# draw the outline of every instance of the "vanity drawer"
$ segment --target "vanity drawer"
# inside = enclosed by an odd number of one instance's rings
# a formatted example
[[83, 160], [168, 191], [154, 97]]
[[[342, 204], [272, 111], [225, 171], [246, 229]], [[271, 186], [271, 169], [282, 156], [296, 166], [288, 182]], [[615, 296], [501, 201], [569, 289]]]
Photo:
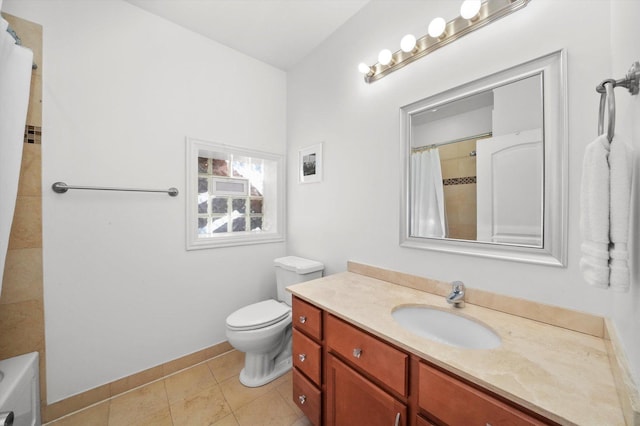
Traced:
[[321, 346], [294, 328], [293, 333], [293, 365], [301, 371], [319, 387], [321, 383], [321, 370], [322, 348]]
[[322, 311], [316, 307], [295, 297], [293, 299], [292, 313], [293, 317], [293, 326], [297, 329], [302, 331], [311, 337], [319, 341], [322, 340]]
[[491, 396], [421, 362], [419, 369], [418, 404], [420, 409], [427, 411], [432, 416], [449, 425], [504, 425], [517, 426], [542, 425], [546, 424]]
[[317, 388], [309, 381], [297, 370], [293, 368], [293, 399], [295, 404], [299, 407], [314, 426], [320, 426], [321, 414], [321, 391]]
[[400, 395], [407, 397], [408, 355], [377, 339], [341, 320], [329, 315], [325, 327], [325, 335], [327, 346], [342, 357], [372, 376]]

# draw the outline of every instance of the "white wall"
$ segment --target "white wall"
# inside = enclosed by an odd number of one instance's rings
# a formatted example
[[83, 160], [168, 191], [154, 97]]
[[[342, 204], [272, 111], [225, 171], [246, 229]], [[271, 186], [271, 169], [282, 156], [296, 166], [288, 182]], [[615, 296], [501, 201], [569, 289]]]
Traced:
[[[409, 31], [422, 36], [431, 17], [442, 15], [448, 20], [456, 15], [459, 2], [443, 1], [424, 2], [404, 1], [373, 1], [288, 75], [288, 156], [295, 159], [301, 147], [324, 141], [324, 182], [311, 185], [301, 185], [296, 182], [296, 163], [289, 163], [289, 251], [325, 262], [327, 274], [345, 270], [347, 259], [446, 281], [461, 280], [472, 287], [616, 318], [636, 374], [640, 371], [640, 344], [633, 337], [639, 330], [637, 289], [632, 294], [634, 302], [606, 291], [589, 287], [583, 280], [578, 265], [580, 250], [578, 192], [585, 146], [595, 138], [599, 96], [594, 89], [601, 80], [610, 76], [621, 77], [633, 61], [639, 59], [637, 42], [640, 32], [637, 22], [639, 2], [614, 0], [614, 17], [610, 1], [534, 0], [525, 8], [451, 44], [372, 84], [366, 84], [356, 69], [359, 62], [376, 63], [376, 53], [383, 48], [397, 49], [400, 38]], [[568, 51], [569, 195], [568, 265], [565, 269], [399, 247], [399, 190], [401, 180], [399, 126], [399, 107], [551, 52], [564, 48]], [[638, 100], [621, 93], [617, 97], [633, 104], [619, 118], [621, 126], [635, 114], [635, 143], [638, 148]], [[612, 33], [629, 47], [612, 63]], [[627, 25], [611, 31], [617, 24], [617, 16], [624, 17]], [[626, 313], [616, 313], [618, 307]]]
[[[185, 136], [283, 154], [286, 141], [286, 74], [118, 0], [89, 1], [76, 0], [5, 0], [3, 11], [44, 25], [43, 145], [43, 224], [47, 391], [50, 403], [226, 340], [224, 323], [227, 315], [240, 306], [275, 295], [275, 278], [271, 260], [285, 254], [284, 243], [185, 252]], [[108, 193], [93, 191], [71, 191], [61, 196], [48, 189], [55, 180], [77, 185], [165, 188], [176, 186], [181, 192], [176, 199], [163, 194]]]
[[[640, 306], [640, 242], [638, 238], [640, 234], [640, 176], [638, 172], [640, 165], [640, 95], [631, 96], [625, 88], [616, 88], [615, 92], [616, 100], [616, 134], [622, 135], [634, 149], [635, 171], [633, 194], [631, 244], [632, 268], [632, 283], [630, 292], [615, 294], [611, 310], [611, 314], [625, 346], [627, 357], [635, 374], [636, 384], [640, 384]], [[618, 0], [611, 3], [611, 68], [609, 77], [620, 79], [626, 75], [632, 63], [640, 60], [640, 52], [638, 18], [640, 14], [640, 2], [632, 0]]]

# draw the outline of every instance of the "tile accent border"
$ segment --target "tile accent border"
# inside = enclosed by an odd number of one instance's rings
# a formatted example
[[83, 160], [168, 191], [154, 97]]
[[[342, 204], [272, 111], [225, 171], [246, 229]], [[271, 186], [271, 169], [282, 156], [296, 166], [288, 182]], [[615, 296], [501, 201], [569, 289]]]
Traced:
[[477, 177], [475, 176], [466, 176], [468, 177], [463, 177], [451, 178], [443, 179], [443, 185], [446, 186], [453, 185], [472, 184], [476, 184], [477, 182]]
[[47, 423], [79, 410], [83, 409], [138, 387], [145, 385], [181, 370], [185, 369], [232, 350], [234, 348], [226, 341], [210, 347], [123, 378], [86, 391], [49, 405], [43, 405], [42, 416], [43, 423]]
[[24, 143], [37, 144], [41, 144], [42, 134], [42, 129], [40, 126], [36, 126], [27, 124], [25, 126], [24, 139]]

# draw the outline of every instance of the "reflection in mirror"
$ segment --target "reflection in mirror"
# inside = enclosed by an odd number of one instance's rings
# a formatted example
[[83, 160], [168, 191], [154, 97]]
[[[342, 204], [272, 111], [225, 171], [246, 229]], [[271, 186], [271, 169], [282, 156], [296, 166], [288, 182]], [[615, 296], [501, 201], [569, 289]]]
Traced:
[[540, 247], [542, 242], [543, 126], [541, 74], [537, 74], [420, 112], [411, 117], [411, 226], [411, 235], [418, 237], [445, 238], [525, 245]]
[[444, 251], [563, 266], [566, 255], [567, 159], [565, 57], [564, 51], [559, 51], [401, 107], [401, 130], [404, 174], [401, 213], [401, 246]]

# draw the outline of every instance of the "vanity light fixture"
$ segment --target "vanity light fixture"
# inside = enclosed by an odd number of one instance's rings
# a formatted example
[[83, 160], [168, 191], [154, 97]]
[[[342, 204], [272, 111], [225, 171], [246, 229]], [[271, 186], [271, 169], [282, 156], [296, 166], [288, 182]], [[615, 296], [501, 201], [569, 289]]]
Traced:
[[371, 67], [365, 63], [360, 63], [358, 66], [358, 71], [366, 76], [372, 76], [374, 73], [374, 68]]
[[418, 50], [417, 49], [416, 42], [417, 42], [416, 37], [411, 34], [406, 34], [401, 40], [400, 47], [401, 45], [401, 50], [406, 53], [411, 53]]
[[358, 67], [359, 71], [363, 74], [365, 82], [371, 83], [391, 73], [461, 37], [492, 22], [510, 14], [526, 6], [532, 0], [465, 0], [462, 4], [460, 10], [461, 15], [447, 22], [442, 18], [435, 18], [429, 25], [427, 34], [416, 40], [414, 36], [406, 35], [401, 41], [401, 49], [393, 53], [386, 49], [382, 50], [378, 57], [378, 63], [370, 66], [362, 62]]
[[440, 17], [435, 17], [430, 23], [428, 27], [428, 33], [431, 37], [436, 38], [441, 38], [446, 37], [446, 29], [447, 23], [444, 18]]
[[460, 10], [460, 14], [462, 18], [473, 21], [477, 20], [480, 10], [482, 4], [481, 0], [464, 0], [461, 6]]
[[393, 60], [393, 55], [391, 51], [387, 49], [384, 49], [380, 51], [378, 56], [378, 60], [380, 64], [386, 66], [393, 65], [394, 61]]

